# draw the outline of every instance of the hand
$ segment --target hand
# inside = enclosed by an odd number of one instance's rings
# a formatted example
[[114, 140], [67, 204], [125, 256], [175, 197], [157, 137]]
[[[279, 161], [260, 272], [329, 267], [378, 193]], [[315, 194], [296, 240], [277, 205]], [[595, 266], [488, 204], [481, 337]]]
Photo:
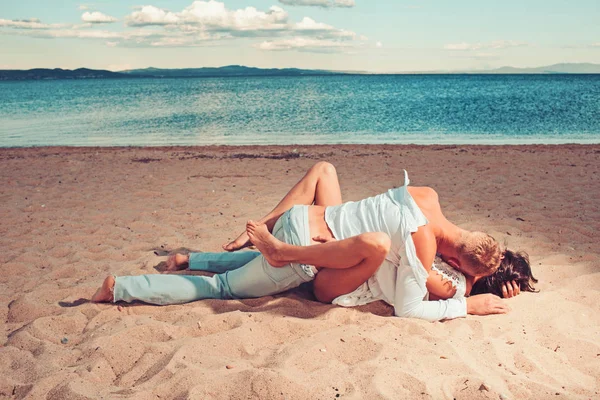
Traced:
[[517, 282], [513, 280], [514, 281], [505, 282], [502, 286], [502, 290], [503, 298], [510, 298], [520, 294], [520, 288]]
[[510, 311], [510, 308], [503, 302], [501, 298], [495, 295], [487, 293], [488, 294], [483, 294], [471, 296], [467, 298], [467, 314], [478, 315], [504, 314]]
[[325, 237], [318, 235], [320, 236], [313, 237], [312, 240], [321, 243], [327, 243], [333, 241], [337, 240], [336, 239], [332, 237]]

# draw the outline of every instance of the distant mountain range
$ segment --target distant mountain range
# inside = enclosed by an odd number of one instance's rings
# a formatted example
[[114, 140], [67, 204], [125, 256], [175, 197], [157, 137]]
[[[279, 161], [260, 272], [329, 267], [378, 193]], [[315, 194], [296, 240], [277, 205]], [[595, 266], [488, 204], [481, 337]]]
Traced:
[[220, 77], [261, 76], [288, 76], [311, 75], [326, 75], [337, 74], [341, 72], [322, 70], [308, 70], [293, 68], [289, 68], [279, 69], [275, 68], [267, 69], [234, 65], [230, 66], [176, 69], [164, 69], [152, 68], [128, 70], [119, 72], [126, 74], [148, 77]]
[[[116, 72], [83, 68], [72, 70], [58, 69], [0, 70], [0, 80], [44, 80], [67, 79], [108, 79], [141, 78], [219, 77], [272, 76], [308, 76], [348, 74], [375, 75], [367, 72], [349, 71], [309, 70], [293, 68], [278, 69], [274, 68], [268, 69], [231, 65], [233, 66], [175, 69], [164, 69], [152, 68], [129, 70]], [[600, 74], [600, 64], [584, 63], [564, 63], [534, 68], [526, 68], [504, 67], [490, 70], [450, 71], [438, 71], [399, 73], [397, 74]]]
[[92, 79], [153, 78], [210, 77], [235, 77], [258, 76], [297, 76], [345, 74], [348, 72], [343, 72], [320, 70], [307, 70], [294, 68], [274, 69], [265, 69], [241, 66], [226, 66], [222, 67], [187, 68], [183, 69], [166, 69], [150, 68], [113, 72], [105, 70], [94, 70], [83, 68], [72, 70], [58, 69], [4, 70], [0, 70], [0, 81], [5, 80], [43, 80], [66, 79]]
[[584, 63], [560, 63], [546, 66], [531, 68], [518, 68], [507, 66], [495, 69], [479, 71], [470, 71], [470, 73], [499, 74], [600, 74], [600, 64]]
[[128, 76], [124, 74], [105, 70], [96, 70], [84, 68], [80, 68], [75, 70], [55, 69], [46, 69], [36, 68], [38, 69], [22, 70], [0, 70], [0, 81], [5, 80], [45, 80], [68, 79], [96, 79], [119, 78], [128, 78]]

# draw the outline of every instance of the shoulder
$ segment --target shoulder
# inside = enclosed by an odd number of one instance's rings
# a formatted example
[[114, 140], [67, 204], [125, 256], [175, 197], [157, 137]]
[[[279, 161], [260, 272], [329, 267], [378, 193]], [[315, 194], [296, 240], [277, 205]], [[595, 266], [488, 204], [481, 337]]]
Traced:
[[409, 186], [408, 188], [409, 192], [416, 202], [421, 206], [421, 204], [430, 206], [439, 204], [439, 196], [437, 192], [433, 188], [429, 187], [413, 187]]

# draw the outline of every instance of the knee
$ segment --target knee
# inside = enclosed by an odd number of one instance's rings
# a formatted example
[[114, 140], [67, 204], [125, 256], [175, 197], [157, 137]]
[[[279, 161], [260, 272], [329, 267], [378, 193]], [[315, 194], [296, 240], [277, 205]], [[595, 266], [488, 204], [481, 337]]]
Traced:
[[320, 284], [322, 282], [318, 279], [315, 279], [313, 286], [313, 293], [315, 297], [319, 302], [329, 304], [337, 297], [331, 293], [331, 290], [328, 290], [328, 287]]
[[319, 302], [327, 304], [331, 304], [335, 297], [331, 296], [331, 295], [318, 290], [314, 290], [313, 294], [314, 292], [315, 297]]
[[382, 232], [370, 232], [359, 235], [359, 240], [363, 243], [369, 254], [375, 256], [379, 256], [383, 258], [389, 253], [391, 246], [391, 240], [387, 234]]
[[320, 161], [313, 166], [313, 169], [321, 176], [332, 176], [337, 175], [337, 172], [333, 164], [324, 161]]

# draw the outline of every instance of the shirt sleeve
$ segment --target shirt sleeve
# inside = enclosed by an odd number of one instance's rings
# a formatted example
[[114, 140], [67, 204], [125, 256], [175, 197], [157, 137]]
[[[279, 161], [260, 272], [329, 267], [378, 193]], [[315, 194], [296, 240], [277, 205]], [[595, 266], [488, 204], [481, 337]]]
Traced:
[[465, 297], [433, 301], [424, 300], [427, 292], [418, 282], [413, 271], [409, 268], [403, 268], [398, 271], [395, 290], [394, 309], [396, 316], [418, 318], [430, 321], [437, 321], [467, 316], [467, 306]]

